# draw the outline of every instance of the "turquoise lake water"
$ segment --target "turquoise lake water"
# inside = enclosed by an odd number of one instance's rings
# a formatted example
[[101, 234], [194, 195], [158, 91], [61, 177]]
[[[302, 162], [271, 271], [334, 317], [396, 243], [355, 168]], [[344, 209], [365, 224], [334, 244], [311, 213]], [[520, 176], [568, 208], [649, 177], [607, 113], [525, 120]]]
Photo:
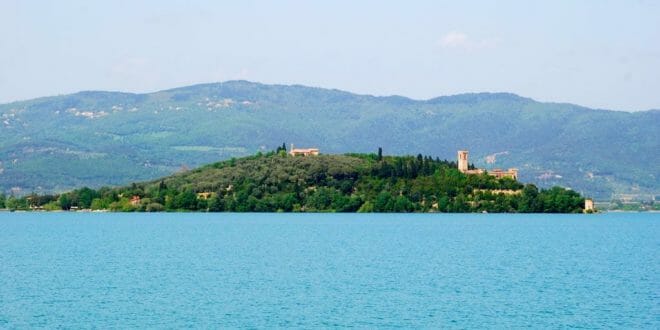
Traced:
[[343, 214], [211, 214], [9, 213], [0, 213], [0, 328], [62, 327], [67, 328], [295, 327], [316, 328], [351, 326], [361, 328], [521, 328], [660, 328], [660, 214], [539, 215]]

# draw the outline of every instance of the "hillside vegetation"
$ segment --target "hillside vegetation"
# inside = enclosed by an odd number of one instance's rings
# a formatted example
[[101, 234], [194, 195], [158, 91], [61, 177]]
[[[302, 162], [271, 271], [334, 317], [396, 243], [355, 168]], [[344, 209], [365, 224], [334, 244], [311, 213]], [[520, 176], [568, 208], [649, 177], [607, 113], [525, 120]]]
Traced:
[[568, 104], [541, 103], [511, 94], [497, 93], [464, 94], [421, 101], [400, 97], [376, 97], [302, 86], [266, 85], [241, 81], [199, 85], [146, 94], [103, 92], [83, 92], [0, 105], [0, 191], [16, 195], [61, 192], [83, 186], [119, 185], [156, 178], [219, 160], [245, 156], [270, 150], [274, 142], [287, 141], [297, 145], [319, 147], [323, 153], [370, 152], [381, 145], [389, 154], [408, 154], [413, 151], [453, 160], [458, 149], [470, 149], [470, 160], [482, 168], [519, 167], [521, 180], [543, 187], [558, 185], [569, 187], [593, 197], [608, 198], [614, 193], [657, 193], [660, 189], [660, 129], [660, 110], [631, 113], [590, 109]]
[[325, 155], [306, 157], [293, 157], [281, 152], [270, 153], [220, 162], [157, 180], [118, 188], [103, 188], [96, 190], [85, 188], [57, 196], [31, 196], [23, 200], [24, 208], [43, 206], [51, 210], [76, 208], [121, 211], [167, 211], [300, 212], [561, 212], [582, 212], [584, 200], [578, 193], [558, 187], [540, 191], [532, 184], [524, 185], [512, 179], [499, 179], [486, 175], [466, 175], [459, 172], [454, 162], [442, 161], [427, 156], [385, 157], [373, 154]]

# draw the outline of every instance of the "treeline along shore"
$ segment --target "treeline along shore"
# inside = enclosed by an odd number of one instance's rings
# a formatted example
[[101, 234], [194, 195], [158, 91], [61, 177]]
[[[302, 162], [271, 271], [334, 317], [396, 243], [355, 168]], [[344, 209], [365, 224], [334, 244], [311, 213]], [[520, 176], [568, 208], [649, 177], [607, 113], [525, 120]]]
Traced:
[[382, 156], [381, 152], [374, 154], [362, 154], [291, 156], [282, 147], [275, 151], [215, 163], [148, 182], [134, 183], [124, 187], [83, 188], [55, 195], [0, 196], [0, 207], [12, 210], [88, 210], [133, 212], [180, 211], [222, 212], [481, 212], [542, 213], [583, 213], [584, 198], [574, 191], [559, 187], [539, 189], [532, 184], [523, 184], [511, 178], [496, 178], [487, 174], [464, 174], [459, 171], [455, 162], [424, 156]]

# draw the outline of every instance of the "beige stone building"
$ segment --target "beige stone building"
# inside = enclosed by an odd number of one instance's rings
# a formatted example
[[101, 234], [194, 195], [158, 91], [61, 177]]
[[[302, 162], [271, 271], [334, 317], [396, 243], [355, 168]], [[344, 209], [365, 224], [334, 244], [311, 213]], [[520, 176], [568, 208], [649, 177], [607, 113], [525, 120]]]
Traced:
[[289, 152], [290, 156], [315, 156], [319, 155], [319, 149], [317, 148], [294, 148], [294, 144], [291, 144], [291, 148]]
[[197, 198], [200, 199], [206, 200], [213, 196], [215, 194], [212, 192], [198, 192], [197, 194]]
[[590, 212], [594, 212], [595, 210], [594, 203], [592, 199], [588, 198], [586, 199], [585, 200], [584, 211], [585, 213]]
[[138, 206], [140, 204], [141, 200], [140, 196], [136, 195], [133, 195], [130, 200], [130, 204], [133, 206]]
[[458, 150], [458, 168], [461, 173], [470, 174], [481, 174], [486, 173], [497, 178], [503, 178], [508, 177], [517, 180], [518, 176], [518, 170], [514, 168], [510, 168], [506, 170], [499, 169], [495, 169], [488, 171], [481, 169], [468, 169], [468, 163], [469, 165], [468, 156], [468, 150]]
[[489, 175], [494, 176], [498, 178], [502, 178], [507, 177], [517, 180], [518, 176], [518, 170], [514, 168], [510, 168], [506, 170], [498, 169], [494, 169], [488, 172]]

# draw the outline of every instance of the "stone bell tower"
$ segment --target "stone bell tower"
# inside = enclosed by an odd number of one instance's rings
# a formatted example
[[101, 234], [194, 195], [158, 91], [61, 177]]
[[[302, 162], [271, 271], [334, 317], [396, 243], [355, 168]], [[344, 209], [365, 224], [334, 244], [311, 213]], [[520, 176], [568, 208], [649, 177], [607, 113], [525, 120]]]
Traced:
[[468, 170], [468, 151], [466, 150], [459, 150], [458, 153], [458, 170], [463, 173], [467, 172]]

